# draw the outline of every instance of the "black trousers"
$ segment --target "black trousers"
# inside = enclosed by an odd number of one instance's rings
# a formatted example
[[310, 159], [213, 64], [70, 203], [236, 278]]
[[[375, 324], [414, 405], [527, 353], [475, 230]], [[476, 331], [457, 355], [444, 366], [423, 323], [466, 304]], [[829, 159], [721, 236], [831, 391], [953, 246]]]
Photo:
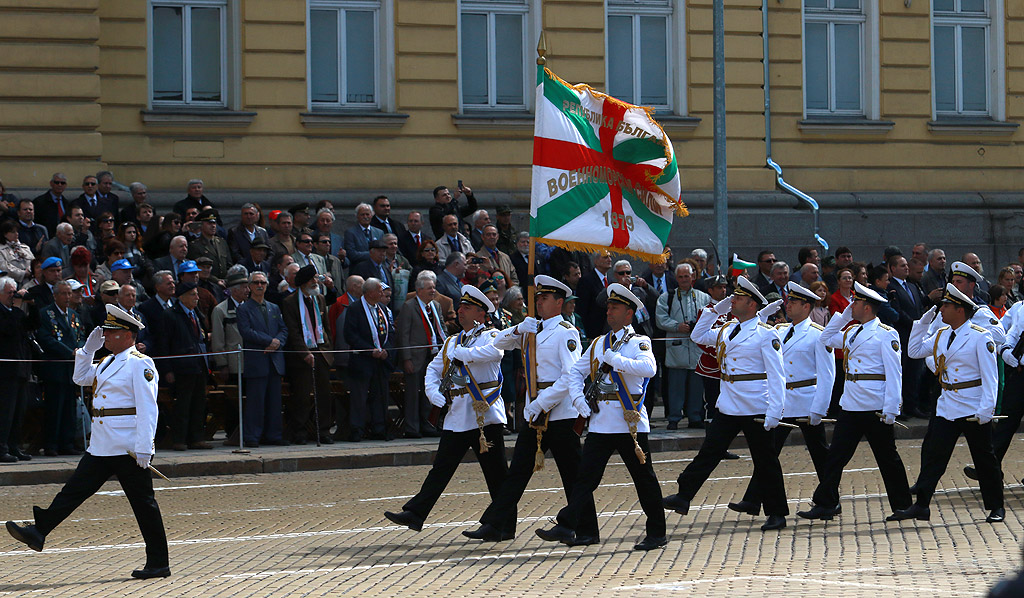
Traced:
[[[481, 523], [489, 524], [505, 532], [515, 532], [517, 504], [522, 497], [533, 473], [537, 448], [537, 431], [524, 424], [520, 428], [507, 476], [501, 486], [497, 499], [493, 500], [481, 517]], [[573, 429], [574, 419], [550, 421], [542, 437], [541, 446], [542, 451], [550, 451], [557, 467], [567, 500], [571, 494], [574, 483], [578, 476], [582, 455], [580, 439]], [[584, 504], [576, 531], [582, 535], [598, 537], [599, 533], [595, 506], [591, 495], [589, 503]], [[511, 524], [511, 528], [503, 527]]]
[[128, 455], [99, 457], [85, 453], [72, 476], [45, 510], [34, 506], [36, 528], [45, 536], [53, 530], [87, 499], [97, 492], [111, 476], [116, 476], [129, 501], [146, 544], [146, 567], [167, 567], [169, 562], [167, 540], [159, 508], [155, 499], [151, 473], [139, 467], [134, 459]]
[[678, 477], [679, 495], [690, 501], [723, 458], [733, 439], [742, 431], [747, 441], [754, 464], [754, 475], [761, 486], [765, 513], [769, 515], [787, 515], [789, 510], [786, 498], [782, 472], [772, 433], [764, 429], [763, 423], [754, 421], [756, 416], [736, 416], [719, 413], [707, 426], [705, 439], [696, 457]]
[[62, 379], [57, 376], [52, 376], [44, 382], [45, 441], [44, 448], [55, 450], [69, 450], [74, 448], [77, 388], [71, 381]]
[[981, 425], [976, 422], [968, 422], [965, 417], [952, 421], [934, 415], [930, 421], [930, 425], [922, 446], [921, 470], [917, 482], [917, 504], [927, 507], [933, 495], [938, 481], [946, 470], [957, 441], [962, 433], [965, 437], [979, 478], [984, 507], [989, 510], [1003, 507], [1003, 486], [1000, 464], [992, 448], [992, 423]]
[[836, 373], [827, 415], [831, 418], [836, 418], [841, 411], [840, 402], [845, 388], [845, 372], [843, 368], [843, 360], [837, 357], [836, 362]]
[[14, 451], [20, 450], [20, 430], [27, 402], [26, 385], [26, 378], [13, 377], [0, 382], [0, 455]]
[[712, 420], [718, 414], [717, 405], [717, 400], [720, 394], [721, 380], [718, 378], [700, 376], [703, 383], [704, 391], [705, 420]]
[[922, 375], [922, 371], [926, 369], [924, 359], [913, 359], [904, 355], [901, 359], [902, 370], [903, 374], [902, 391], [902, 413], [908, 413], [919, 408], [919, 394]]
[[[423, 519], [427, 517], [448, 484], [468, 450], [472, 449], [480, 464], [492, 502], [498, 498], [498, 493], [508, 471], [504, 448], [502, 424], [492, 424], [484, 427], [485, 438], [493, 444], [486, 453], [480, 453], [479, 432], [478, 428], [462, 432], [443, 431], [440, 438], [437, 453], [433, 465], [418, 494], [405, 503], [403, 509], [414, 513]], [[516, 516], [514, 509], [510, 516], [513, 528]]]
[[383, 436], [387, 430], [386, 415], [390, 393], [389, 384], [389, 374], [382, 360], [376, 360], [369, 371], [349, 372], [349, 425], [352, 432], [372, 433]]
[[[313, 352], [315, 363], [315, 368], [309, 365], [297, 354], [286, 355], [286, 370], [289, 382], [289, 398], [285, 409], [286, 421], [286, 433], [298, 440], [327, 436], [333, 423], [331, 390], [330, 383], [330, 365], [319, 350]], [[316, 412], [314, 412], [313, 397], [316, 401]], [[319, 430], [316, 425], [317, 415], [319, 419]]]
[[1024, 373], [1018, 368], [1011, 368], [1007, 366], [1006, 371], [1007, 375], [1004, 386], [1001, 414], [1008, 417], [1003, 420], [999, 420], [995, 427], [993, 435], [993, 446], [996, 457], [1001, 462], [1009, 448], [1024, 416]]
[[206, 403], [206, 373], [192, 373], [190, 374], [175, 374], [175, 380], [173, 384], [174, 403], [172, 408], [171, 431], [171, 437], [174, 444], [190, 444], [205, 441]]
[[429, 430], [430, 426], [428, 422], [431, 405], [426, 397], [425, 390], [425, 375], [429, 362], [412, 374], [404, 374], [405, 385], [404, 396], [404, 410], [405, 424], [404, 428], [406, 433], [419, 434]]
[[861, 439], [866, 436], [882, 476], [890, 506], [894, 511], [908, 508], [912, 502], [905, 467], [896, 449], [893, 426], [884, 424], [874, 411], [842, 411], [838, 415], [824, 471], [819, 474], [820, 482], [813, 496], [814, 504], [826, 507], [836, 507], [839, 503], [839, 487], [843, 470], [852, 458]]
[[574, 530], [580, 529], [588, 506], [593, 504], [593, 494], [599, 485], [608, 461], [613, 453], [617, 452], [625, 464], [635, 486], [641, 506], [646, 516], [646, 535], [652, 537], [660, 537], [666, 535], [666, 524], [660, 485], [654, 472], [647, 433], [637, 433], [637, 442], [647, 456], [646, 463], [641, 464], [636, 456], [633, 439], [629, 433], [608, 434], [589, 432], [585, 439], [579, 473], [573, 485], [567, 506], [560, 510], [557, 516], [557, 522]]
[[243, 406], [243, 424], [244, 442], [258, 443], [264, 438], [268, 441], [281, 441], [283, 437], [282, 404], [282, 385], [281, 376], [276, 373], [270, 373], [266, 376], [245, 378], [246, 397]]
[[[784, 422], [793, 423], [799, 426], [816, 472], [820, 482], [827, 458], [828, 446], [823, 425], [811, 426], [807, 423], [797, 423], [794, 418], [785, 418]], [[762, 492], [763, 484], [755, 472], [750, 481], [743, 497], [743, 501], [749, 501], [760, 505], [762, 501]], [[772, 430], [773, 441], [776, 455], [780, 454], [792, 429], [784, 426], [778, 426]]]

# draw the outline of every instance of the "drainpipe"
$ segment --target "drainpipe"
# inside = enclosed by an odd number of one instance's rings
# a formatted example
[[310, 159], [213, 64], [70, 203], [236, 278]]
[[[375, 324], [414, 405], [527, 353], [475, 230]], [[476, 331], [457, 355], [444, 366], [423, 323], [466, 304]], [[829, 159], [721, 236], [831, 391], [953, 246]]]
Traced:
[[762, 0], [762, 5], [763, 73], [766, 166], [775, 171], [777, 186], [807, 205], [812, 210], [814, 238], [827, 253], [830, 244], [819, 234], [819, 205], [814, 198], [784, 180], [781, 166], [772, 159], [771, 145], [770, 73], [769, 37], [768, 30], [768, 9], [767, 0]]

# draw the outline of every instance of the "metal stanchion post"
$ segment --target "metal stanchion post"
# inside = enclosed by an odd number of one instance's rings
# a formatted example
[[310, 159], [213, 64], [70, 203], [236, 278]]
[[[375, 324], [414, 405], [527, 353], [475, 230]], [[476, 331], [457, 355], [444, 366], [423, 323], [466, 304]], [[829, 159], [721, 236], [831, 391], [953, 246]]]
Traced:
[[318, 405], [316, 366], [316, 355], [313, 353], [313, 363], [312, 367], [313, 379], [313, 392], [312, 392], [314, 404], [314, 418], [316, 441], [317, 448], [321, 446], [319, 425], [320, 425]]
[[239, 421], [238, 425], [239, 441], [239, 448], [233, 451], [233, 453], [248, 454], [251, 452], [244, 448], [243, 417], [243, 397], [242, 372], [243, 350], [240, 344], [237, 349], [238, 363], [238, 399]]

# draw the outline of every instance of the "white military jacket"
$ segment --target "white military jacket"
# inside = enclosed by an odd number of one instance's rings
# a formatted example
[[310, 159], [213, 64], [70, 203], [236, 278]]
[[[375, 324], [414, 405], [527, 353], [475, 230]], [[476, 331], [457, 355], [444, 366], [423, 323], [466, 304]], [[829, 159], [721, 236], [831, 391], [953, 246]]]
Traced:
[[[575, 363], [579, 360], [582, 349], [578, 331], [559, 314], [541, 322], [541, 332], [537, 334], [536, 344], [537, 378], [539, 384], [549, 386], [538, 391], [536, 401], [544, 412], [550, 412], [549, 421], [574, 419], [579, 415], [568, 398], [568, 374]], [[498, 333], [493, 342], [493, 346], [503, 351], [522, 348], [528, 335], [515, 333], [517, 327], [513, 326]], [[532, 402], [527, 395], [527, 406]]]
[[136, 415], [98, 416], [92, 419], [92, 433], [87, 451], [94, 456], [116, 456], [127, 455], [128, 451], [153, 455], [155, 451], [154, 440], [158, 416], [157, 396], [158, 386], [158, 374], [152, 359], [132, 347], [116, 355], [107, 356], [97, 364], [93, 363], [93, 353], [86, 353], [83, 348], [76, 349], [73, 381], [80, 386], [94, 386], [93, 410], [131, 408], [136, 408]]
[[[987, 306], [979, 305], [969, 322], [987, 330], [990, 334], [997, 347], [1002, 345], [1006, 340], [1006, 329]], [[930, 324], [928, 330], [928, 334], [934, 334], [940, 327], [948, 325], [942, 320], [941, 313]]]
[[[635, 335], [616, 353], [604, 350], [605, 335], [600, 335], [573, 366], [567, 378], [569, 395], [572, 401], [584, 398], [584, 381], [591, 373], [591, 361], [601, 355], [620, 376], [627, 392], [637, 397], [645, 395], [649, 379], [654, 376], [657, 370], [657, 364], [654, 357], [650, 338], [643, 335]], [[629, 427], [623, 416], [623, 407], [620, 401], [599, 401], [600, 411], [590, 415], [589, 428], [591, 432], [608, 434], [629, 433]], [[640, 418], [635, 431], [645, 433], [651, 431], [646, 408], [642, 405], [638, 410]], [[611, 334], [611, 346], [625, 334], [635, 333], [631, 325]]]
[[[783, 364], [781, 339], [776, 329], [759, 321], [756, 316], [742, 322], [732, 320], [716, 328], [711, 327], [717, 322], [718, 315], [712, 308], [705, 308], [705, 314], [699, 318], [690, 337], [699, 344], [717, 347], [722, 381], [717, 407], [722, 413], [735, 416], [763, 415], [781, 419], [784, 411], [786, 375]], [[729, 381], [727, 377], [749, 375], [766, 374], [765, 378], [753, 380]], [[740, 330], [733, 338], [729, 338], [737, 326]]]
[[[998, 369], [996, 359], [997, 346], [987, 330], [968, 321], [954, 331], [955, 335], [950, 343], [951, 326], [943, 326], [933, 333], [929, 333], [929, 326], [919, 320], [914, 322], [908, 341], [908, 356], [912, 358], [933, 357], [934, 361], [943, 365], [937, 373], [944, 387], [937, 401], [936, 415], [951, 421], [960, 418], [982, 414], [990, 418], [994, 413], [998, 388]], [[957, 389], [947, 389], [944, 385], [956, 385], [970, 382], [981, 380], [980, 386]]]
[[[900, 343], [897, 330], [879, 322], [876, 317], [866, 323], [851, 327], [844, 331], [843, 327], [852, 319], [846, 311], [834, 315], [821, 333], [820, 342], [829, 347], [845, 350], [846, 371], [837, 374], [846, 376], [843, 395], [840, 400], [840, 406], [847, 411], [879, 411], [883, 413], [899, 414], [901, 409], [902, 373]], [[885, 380], [851, 380], [850, 376], [859, 375], [884, 376]]]
[[1024, 302], [1018, 302], [1009, 309], [1003, 317], [1005, 323], [1006, 333], [1006, 338], [1000, 343], [994, 336], [992, 340], [996, 343], [998, 352], [1006, 364], [1012, 367], [1017, 367], [1019, 364], [1007, 360], [1006, 354], [1012, 351], [1020, 339], [1024, 330]]
[[[498, 331], [486, 327], [482, 323], [464, 336], [477, 336], [466, 346], [472, 350], [464, 363], [479, 386], [497, 381], [501, 375], [500, 364], [503, 354], [501, 350], [493, 346], [492, 341], [498, 336]], [[447, 414], [444, 419], [443, 430], [461, 432], [477, 429], [476, 413], [472, 405], [473, 398], [466, 388], [453, 386], [453, 398]], [[427, 367], [425, 379], [425, 391], [428, 396], [436, 399], [443, 396], [439, 390], [444, 374], [444, 357], [453, 358], [453, 354], [459, 334], [455, 334], [449, 337]], [[505, 407], [500, 395], [484, 416], [484, 425], [506, 424]], [[494, 389], [484, 389], [484, 395], [488, 394]]]
[[[823, 327], [808, 318], [797, 324], [786, 323], [776, 326], [779, 336], [783, 339], [782, 353], [786, 375], [785, 413], [786, 417], [806, 417], [813, 413], [825, 415], [829, 407], [835, 376], [835, 359], [831, 349], [819, 342]], [[792, 384], [814, 379], [816, 384], [794, 388], [788, 388]], [[791, 328], [793, 328], [793, 336], [786, 340]]]

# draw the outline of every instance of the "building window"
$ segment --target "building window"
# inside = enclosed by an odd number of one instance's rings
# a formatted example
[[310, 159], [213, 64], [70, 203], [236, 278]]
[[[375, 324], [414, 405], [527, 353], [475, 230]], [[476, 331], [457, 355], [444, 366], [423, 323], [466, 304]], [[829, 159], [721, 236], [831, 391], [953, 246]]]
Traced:
[[860, 116], [866, 114], [866, 91], [870, 75], [865, 67], [868, 20], [863, 4], [869, 0], [804, 0], [804, 70], [805, 110], [808, 116]]
[[607, 90], [610, 95], [624, 101], [665, 111], [678, 110], [673, 104], [674, 73], [672, 57], [678, 53], [674, 51], [673, 0], [608, 0], [606, 65], [607, 69]]
[[[459, 47], [461, 102], [465, 109], [502, 109], [525, 110], [528, 105], [528, 88], [526, 51], [528, 44], [528, 23], [529, 6], [526, 0], [475, 0], [460, 3]], [[529, 70], [530, 82], [534, 80], [533, 72]]]
[[309, 67], [310, 97], [313, 108], [348, 107], [380, 107], [380, 61], [380, 1], [318, 1], [310, 3], [309, 20]]
[[163, 0], [152, 3], [150, 20], [152, 101], [153, 105], [178, 105], [202, 107], [222, 107], [226, 105], [227, 71], [227, 0]]
[[997, 78], [995, 48], [1002, 46], [994, 43], [992, 4], [987, 0], [934, 0], [932, 8], [934, 101], [936, 116], [990, 116], [993, 112], [994, 83]]

